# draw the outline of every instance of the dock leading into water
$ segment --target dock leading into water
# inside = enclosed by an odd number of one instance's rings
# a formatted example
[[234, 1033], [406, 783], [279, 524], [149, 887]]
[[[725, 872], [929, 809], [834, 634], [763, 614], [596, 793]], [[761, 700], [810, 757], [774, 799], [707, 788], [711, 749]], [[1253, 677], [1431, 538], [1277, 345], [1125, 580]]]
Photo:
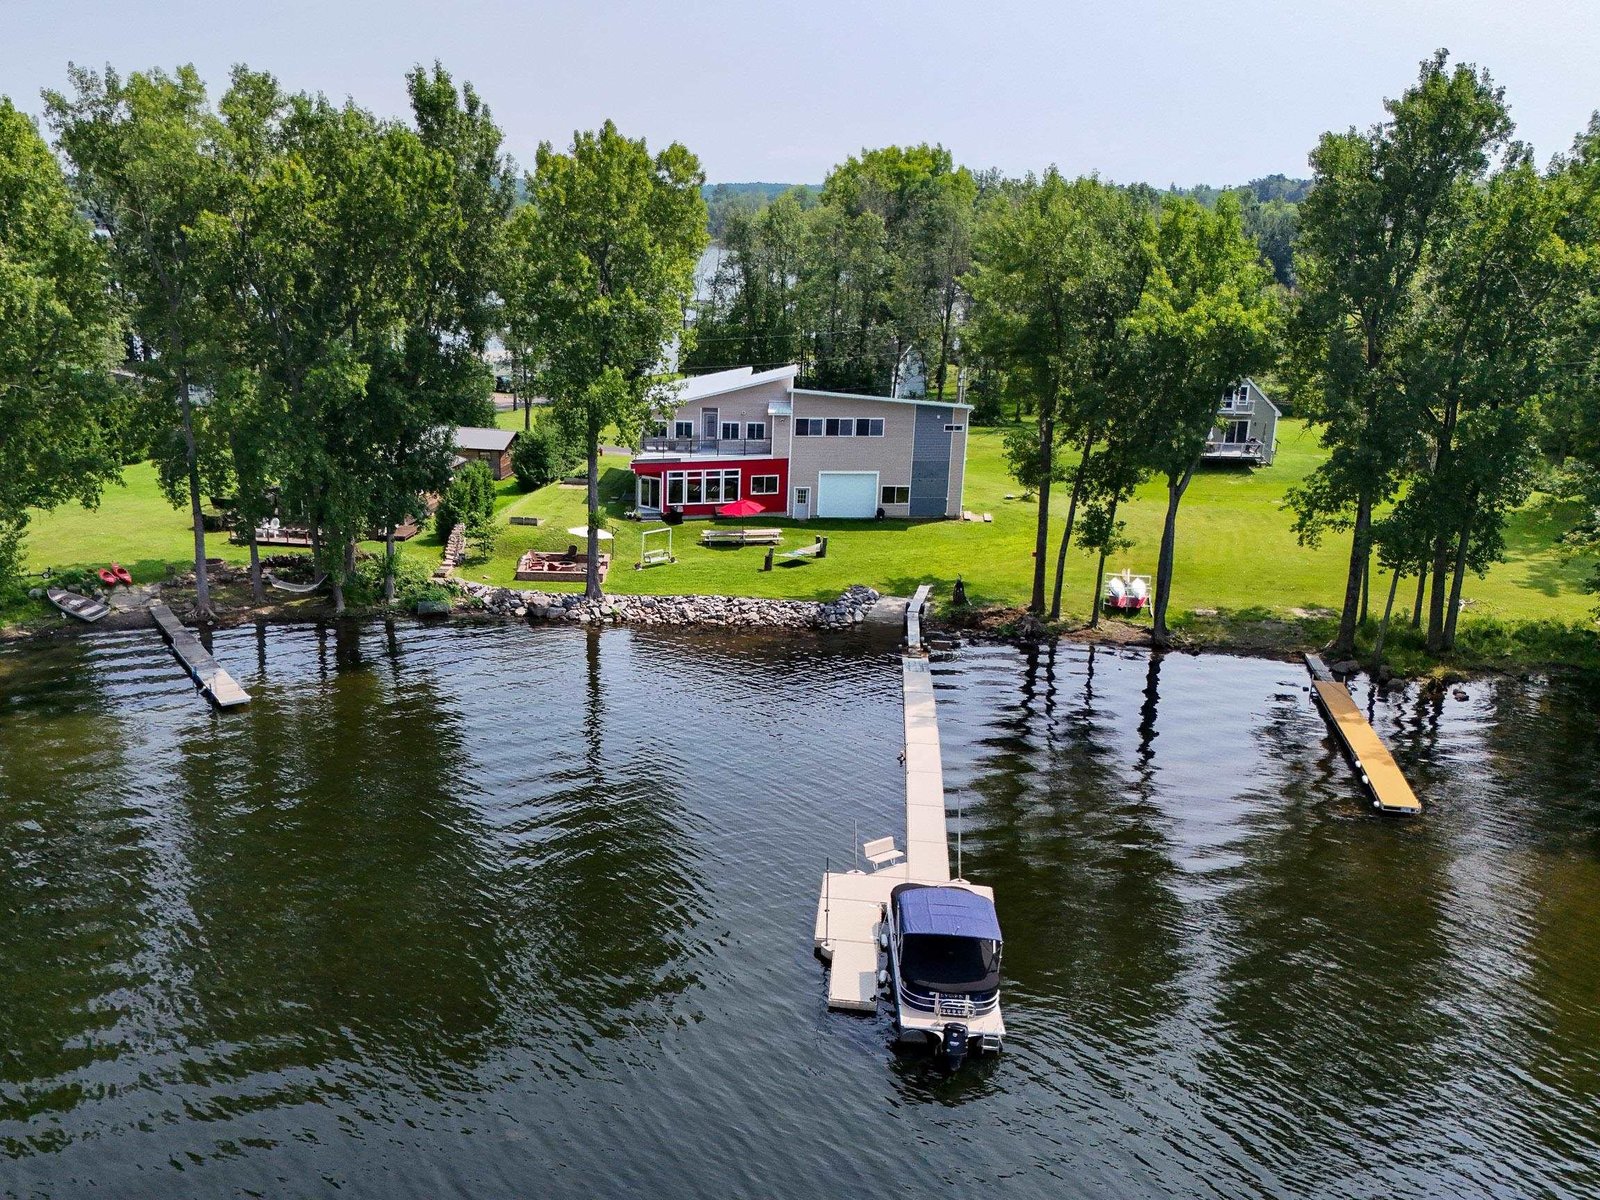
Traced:
[[[902, 658], [905, 801], [905, 859], [873, 871], [826, 872], [823, 878], [814, 927], [814, 948], [831, 963], [828, 984], [828, 1007], [861, 1012], [876, 1012], [879, 990], [878, 973], [884, 967], [878, 937], [887, 927], [887, 908], [893, 888], [903, 883], [946, 884], [952, 880], [942, 763], [932, 670], [927, 658], [913, 652], [920, 647], [920, 619], [929, 589], [920, 588], [907, 612], [908, 652]], [[961, 880], [961, 885], [992, 900], [993, 889]]]
[[1408, 815], [1421, 814], [1421, 804], [1389, 751], [1355, 703], [1345, 685], [1337, 680], [1319, 655], [1307, 653], [1304, 658], [1312, 677], [1313, 693], [1330, 726], [1344, 747], [1362, 783], [1372, 797], [1374, 806], [1385, 812]]
[[216, 661], [194, 634], [181, 624], [165, 603], [158, 601], [150, 605], [150, 611], [157, 627], [179, 661], [208, 700], [219, 709], [231, 709], [250, 703], [251, 697]]

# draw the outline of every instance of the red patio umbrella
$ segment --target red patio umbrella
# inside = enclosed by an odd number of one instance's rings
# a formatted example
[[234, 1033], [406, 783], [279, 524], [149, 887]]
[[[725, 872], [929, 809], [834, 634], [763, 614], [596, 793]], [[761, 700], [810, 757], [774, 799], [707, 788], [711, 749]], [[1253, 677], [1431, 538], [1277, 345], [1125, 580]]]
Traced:
[[765, 511], [759, 502], [748, 498], [721, 506], [715, 510], [720, 516], [741, 518], [755, 515]]

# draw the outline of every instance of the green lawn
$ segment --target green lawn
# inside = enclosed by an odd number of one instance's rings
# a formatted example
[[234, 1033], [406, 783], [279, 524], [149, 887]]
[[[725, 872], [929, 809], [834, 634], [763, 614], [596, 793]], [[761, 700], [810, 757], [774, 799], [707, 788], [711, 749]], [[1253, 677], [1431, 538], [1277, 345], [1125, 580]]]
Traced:
[[[819, 532], [831, 539], [828, 559], [761, 572], [764, 548], [703, 548], [697, 539], [706, 522], [687, 522], [673, 533], [678, 563], [635, 571], [641, 526], [621, 517], [633, 498], [626, 456], [605, 456], [602, 487], [616, 541], [607, 590], [626, 593], [717, 593], [828, 599], [853, 582], [904, 595], [925, 579], [943, 590], [961, 574], [974, 601], [1014, 604], [1027, 600], [1036, 505], [1005, 496], [1022, 492], [1005, 474], [1000, 430], [977, 429], [970, 439], [965, 505], [970, 511], [993, 513], [993, 524], [954, 522], [759, 521], [786, 527], [785, 546], [806, 544]], [[1315, 436], [1298, 421], [1280, 422], [1280, 450], [1275, 466], [1253, 472], [1230, 468], [1199, 473], [1180, 511], [1174, 608], [1269, 609], [1281, 612], [1337, 605], [1349, 542], [1337, 534], [1319, 551], [1297, 546], [1282, 497], [1320, 461]], [[99, 510], [65, 508], [37, 516], [29, 531], [30, 569], [121, 560], [141, 579], [157, 578], [189, 557], [190, 538], [184, 515], [159, 496], [153, 468], [146, 464], [128, 469], [124, 486], [109, 488]], [[1470, 613], [1507, 618], [1586, 619], [1596, 601], [1578, 586], [1588, 564], [1561, 561], [1552, 544], [1573, 513], [1542, 500], [1514, 515], [1508, 530], [1509, 558], [1484, 580], [1468, 579], [1465, 591]], [[529, 548], [560, 550], [578, 540], [566, 528], [584, 524], [584, 489], [556, 485], [524, 495], [508, 479], [499, 485], [499, 516], [538, 515], [540, 528], [504, 525], [493, 560], [463, 565], [464, 578], [510, 585], [518, 558]], [[1109, 565], [1153, 573], [1164, 500], [1161, 485], [1153, 481], [1123, 510], [1134, 547]], [[1069, 553], [1065, 608], [1079, 615], [1089, 612], [1095, 559], [1075, 549]], [[402, 552], [436, 564], [442, 543], [431, 531], [403, 545]], [[239, 562], [247, 552], [213, 534], [212, 554]], [[521, 428], [521, 411], [498, 415], [501, 426]], [[1054, 503], [1057, 536], [1065, 504], [1063, 488]], [[1387, 579], [1374, 583], [1374, 605], [1380, 607]], [[1397, 608], [1410, 608], [1409, 589], [1402, 585]]]

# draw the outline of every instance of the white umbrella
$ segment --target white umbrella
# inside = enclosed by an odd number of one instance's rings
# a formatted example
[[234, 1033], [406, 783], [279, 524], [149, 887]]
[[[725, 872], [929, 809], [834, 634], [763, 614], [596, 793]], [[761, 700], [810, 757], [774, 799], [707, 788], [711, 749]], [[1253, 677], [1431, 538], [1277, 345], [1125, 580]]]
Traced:
[[[567, 531], [570, 535], [587, 538], [589, 530], [587, 526], [569, 527]], [[600, 540], [610, 540], [613, 536], [610, 531], [601, 528], [598, 532], [598, 536]]]

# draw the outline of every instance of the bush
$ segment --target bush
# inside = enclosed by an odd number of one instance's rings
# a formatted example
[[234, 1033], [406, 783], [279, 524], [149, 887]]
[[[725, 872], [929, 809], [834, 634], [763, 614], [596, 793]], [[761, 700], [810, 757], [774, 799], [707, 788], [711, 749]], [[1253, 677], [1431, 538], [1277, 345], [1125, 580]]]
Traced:
[[576, 468], [581, 457], [576, 446], [552, 422], [546, 421], [523, 433], [513, 447], [511, 464], [519, 486], [524, 492], [547, 486], [568, 475]]
[[456, 473], [436, 511], [436, 527], [441, 537], [446, 537], [457, 523], [471, 525], [492, 520], [495, 497], [493, 476], [485, 463], [474, 461], [466, 464]]
[[[431, 595], [437, 586], [432, 579], [429, 566], [416, 555], [396, 554], [395, 559], [395, 601], [398, 606], [412, 608], [418, 598]], [[384, 591], [384, 555], [362, 555], [357, 559], [355, 579], [346, 587], [346, 602], [357, 607], [369, 607], [382, 602]]]

